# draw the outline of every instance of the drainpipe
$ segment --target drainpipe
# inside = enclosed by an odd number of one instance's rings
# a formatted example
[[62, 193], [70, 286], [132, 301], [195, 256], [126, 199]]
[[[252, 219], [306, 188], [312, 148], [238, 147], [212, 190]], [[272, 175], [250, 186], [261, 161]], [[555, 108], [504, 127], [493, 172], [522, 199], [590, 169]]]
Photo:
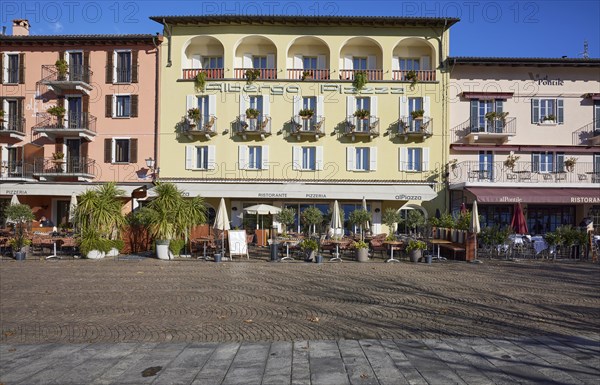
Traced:
[[159, 168], [159, 160], [158, 156], [159, 152], [159, 120], [160, 116], [159, 112], [160, 102], [160, 96], [159, 92], [160, 88], [160, 52], [161, 54], [160, 46], [161, 40], [157, 32], [157, 36], [153, 38], [153, 44], [156, 50], [155, 57], [155, 96], [154, 101], [155, 105], [154, 120], [154, 155], [155, 163], [153, 173], [153, 182], [156, 180]]
[[171, 46], [172, 28], [167, 24], [165, 19], [164, 18], [162, 23], [164, 26], [164, 34], [167, 38], [168, 42], [167, 65], [166, 63], [167, 68], [172, 66], [171, 54], [172, 52]]

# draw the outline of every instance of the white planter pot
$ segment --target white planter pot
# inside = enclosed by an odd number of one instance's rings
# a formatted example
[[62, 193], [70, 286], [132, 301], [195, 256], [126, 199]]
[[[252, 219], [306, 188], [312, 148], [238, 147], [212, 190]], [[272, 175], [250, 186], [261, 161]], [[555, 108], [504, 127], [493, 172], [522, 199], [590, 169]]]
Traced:
[[159, 240], [161, 241], [156, 241], [156, 250], [157, 258], [163, 260], [168, 260], [172, 259], [172, 254], [169, 249], [169, 241]]
[[457, 241], [459, 244], [463, 244], [464, 243], [464, 239], [465, 233], [464, 231], [458, 231], [458, 237]]
[[105, 253], [98, 250], [92, 250], [88, 252], [86, 256], [87, 259], [100, 259], [104, 258], [106, 254]]
[[368, 255], [368, 249], [366, 248], [361, 248], [356, 250], [356, 258], [358, 262], [366, 262], [369, 260]]
[[108, 257], [114, 257], [119, 255], [120, 254], [118, 249], [113, 247], [106, 255]]

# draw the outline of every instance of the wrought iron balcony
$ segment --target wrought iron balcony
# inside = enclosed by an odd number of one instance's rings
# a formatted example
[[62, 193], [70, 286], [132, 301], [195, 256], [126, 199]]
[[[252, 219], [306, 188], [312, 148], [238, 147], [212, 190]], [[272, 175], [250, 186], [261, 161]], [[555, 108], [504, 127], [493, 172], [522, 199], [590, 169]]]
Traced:
[[314, 115], [309, 118], [304, 117], [299, 115], [295, 115], [292, 124], [291, 136], [292, 135], [296, 136], [299, 141], [304, 137], [310, 137], [319, 138], [325, 136], [325, 131], [324, 127], [325, 117], [321, 116]]
[[42, 76], [41, 83], [46, 85], [51, 89], [58, 94], [63, 94], [67, 91], [74, 90], [79, 90], [88, 94], [93, 88], [91, 81], [92, 72], [89, 66], [80, 65], [76, 66], [68, 66], [67, 72], [63, 74], [58, 71], [55, 65], [42, 65]]
[[209, 69], [182, 69], [182, 78], [188, 80], [196, 78], [199, 73], [205, 73], [208, 80], [213, 79], [224, 79], [224, 68], [211, 68]]
[[346, 121], [346, 125], [344, 135], [352, 137], [353, 141], [357, 137], [366, 137], [371, 138], [379, 136], [379, 118], [375, 116], [369, 116], [365, 118], [360, 118], [352, 115], [347, 117]]
[[25, 118], [22, 116], [10, 116], [6, 116], [0, 120], [0, 136], [6, 136], [17, 139], [22, 139], [25, 135]]
[[17, 181], [24, 180], [32, 179], [33, 165], [19, 161], [17, 162], [4, 160], [0, 165], [0, 179], [5, 180]]
[[429, 137], [433, 135], [433, 119], [429, 117], [413, 118], [410, 116], [404, 116], [399, 119], [398, 127], [396, 135], [404, 138], [404, 140], [408, 140], [410, 138], [424, 139]]
[[53, 158], [36, 158], [34, 161], [33, 176], [43, 179], [72, 178], [77, 178], [83, 180], [95, 179], [95, 161], [86, 157], [68, 157], [60, 160], [56, 160]]
[[255, 117], [250, 118], [245, 115], [247, 114], [243, 114], [238, 117], [239, 121], [237, 134], [242, 136], [245, 140], [249, 136], [258, 136], [263, 139], [267, 136], [271, 136], [271, 117], [267, 115], [263, 115], [261, 114], [254, 118]]
[[584, 126], [573, 132], [572, 139], [572, 145], [600, 146], [600, 118]]
[[455, 143], [459, 142], [474, 143], [488, 143], [501, 144], [506, 142], [512, 137], [516, 135], [516, 118], [513, 117], [502, 120], [485, 120], [484, 124], [479, 124], [479, 122], [474, 122], [470, 119], [452, 129], [452, 142]]
[[198, 136], [205, 136], [208, 140], [213, 136], [217, 135], [217, 117], [214, 115], [201, 115], [197, 121], [192, 120], [188, 117], [184, 127], [183, 128], [183, 133], [191, 139], [193, 139]]
[[34, 133], [52, 139], [59, 137], [81, 137], [90, 141], [96, 136], [96, 124], [97, 118], [89, 113], [68, 113], [66, 117], [55, 116], [48, 113], [38, 113], [36, 116], [36, 124], [32, 129]]

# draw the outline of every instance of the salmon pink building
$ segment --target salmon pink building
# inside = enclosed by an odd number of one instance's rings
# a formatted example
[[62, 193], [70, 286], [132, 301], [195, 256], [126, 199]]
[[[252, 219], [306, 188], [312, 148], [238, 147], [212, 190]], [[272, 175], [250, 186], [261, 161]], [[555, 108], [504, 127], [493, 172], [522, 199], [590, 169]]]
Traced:
[[79, 194], [100, 182], [115, 181], [135, 206], [135, 197], [144, 196], [145, 185], [154, 179], [153, 163], [157, 152], [155, 138], [157, 115], [157, 67], [161, 37], [156, 35], [67, 35], [35, 36], [29, 34], [29, 22], [25, 20], [13, 20], [13, 35], [0, 35], [0, 110], [0, 199], [7, 201], [15, 194], [22, 203], [29, 204], [38, 217], [44, 215], [58, 225], [68, 222], [70, 196]]

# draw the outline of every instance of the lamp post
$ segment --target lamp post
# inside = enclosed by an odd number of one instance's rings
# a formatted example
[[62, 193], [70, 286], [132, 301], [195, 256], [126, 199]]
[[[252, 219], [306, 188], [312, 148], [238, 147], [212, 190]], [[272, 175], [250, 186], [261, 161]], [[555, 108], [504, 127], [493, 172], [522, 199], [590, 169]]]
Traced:
[[155, 168], [155, 161], [152, 157], [148, 157], [150, 158], [145, 159], [146, 165], [151, 173], [152, 177], [153, 181], [154, 180], [157, 178], [160, 171], [160, 168]]

